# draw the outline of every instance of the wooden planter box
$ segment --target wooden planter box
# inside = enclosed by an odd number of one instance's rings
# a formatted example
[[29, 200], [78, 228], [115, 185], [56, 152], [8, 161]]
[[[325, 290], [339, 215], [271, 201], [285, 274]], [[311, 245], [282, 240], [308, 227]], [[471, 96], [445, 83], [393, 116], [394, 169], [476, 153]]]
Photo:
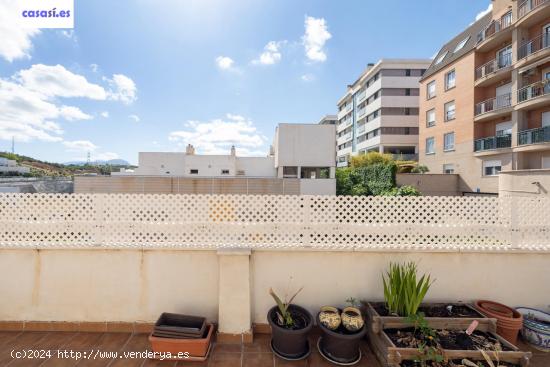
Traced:
[[[488, 318], [482, 314], [471, 305], [459, 303], [434, 303], [432, 304], [423, 304], [422, 306], [452, 305], [456, 306], [460, 305], [466, 307], [479, 315], [479, 317], [468, 318], [466, 317], [457, 318], [445, 317], [425, 317], [425, 319], [432, 328], [438, 329], [453, 328], [451, 327], [467, 329], [467, 328], [474, 320], [478, 321], [480, 325], [489, 324], [496, 325], [496, 319], [492, 319]], [[373, 306], [381, 303], [369, 303], [371, 302], [363, 304], [364, 310], [368, 324], [370, 333], [369, 338], [372, 333], [377, 334], [382, 330], [388, 328], [399, 328], [408, 326], [412, 326], [412, 324], [406, 322], [405, 317], [393, 316], [380, 316]]]
[[[380, 333], [371, 333], [370, 342], [373, 350], [379, 360], [383, 366], [392, 367], [400, 367], [402, 362], [406, 360], [413, 360], [420, 355], [417, 348], [405, 348], [396, 346], [383, 329]], [[518, 348], [496, 334], [496, 326], [492, 323], [479, 324], [477, 330], [485, 332], [498, 339], [502, 345], [512, 349], [511, 351], [503, 351], [498, 353], [501, 362], [506, 362], [516, 364], [523, 367], [527, 367], [529, 364], [530, 352], [521, 352]], [[483, 355], [477, 350], [454, 350], [444, 349], [442, 352], [449, 360], [466, 358], [475, 361], [484, 361]], [[446, 328], [448, 330], [466, 330], [462, 326], [449, 324]], [[399, 329], [405, 327], [390, 327], [393, 329]], [[488, 355], [493, 356], [492, 351]], [[390, 329], [385, 327], [384, 329]]]

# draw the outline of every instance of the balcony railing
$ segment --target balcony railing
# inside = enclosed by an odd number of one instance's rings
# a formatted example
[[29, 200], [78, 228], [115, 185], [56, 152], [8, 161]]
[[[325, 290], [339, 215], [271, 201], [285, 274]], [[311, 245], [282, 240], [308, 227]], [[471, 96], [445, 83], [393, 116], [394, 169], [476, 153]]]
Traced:
[[364, 125], [362, 125], [357, 128], [357, 133], [358, 135], [364, 133], [366, 129], [366, 126]]
[[512, 54], [506, 54], [501, 57], [494, 59], [483, 65], [477, 68], [475, 72], [476, 80], [477, 80], [491, 74], [496, 72], [501, 69], [505, 68], [512, 65]]
[[544, 33], [529, 41], [520, 46], [518, 50], [518, 60], [519, 60], [537, 52], [550, 47], [550, 35], [545, 33]]
[[550, 81], [549, 79], [537, 82], [530, 85], [522, 88], [518, 90], [518, 103], [523, 102], [545, 95], [550, 93]]
[[366, 107], [364, 107], [362, 108], [357, 111], [357, 118], [360, 118], [364, 116], [366, 112]]
[[486, 138], [479, 139], [474, 141], [474, 152], [491, 150], [503, 148], [507, 148], [511, 147], [512, 138], [511, 134], [507, 134], [500, 136], [494, 136]]
[[512, 17], [512, 12], [510, 11], [497, 20], [493, 20], [485, 29], [478, 33], [477, 40], [478, 44], [487, 39], [491, 37], [497, 33], [506, 29], [511, 26], [513, 18]]
[[359, 92], [356, 97], [356, 100], [359, 102], [365, 98], [366, 96], [366, 90], [362, 90], [364, 91]]
[[507, 94], [500, 95], [496, 97], [477, 104], [476, 103], [475, 110], [475, 114], [476, 116], [501, 109], [511, 106], [511, 93], [505, 93]]
[[518, 145], [536, 144], [541, 143], [545, 143], [550, 142], [550, 126], [545, 126], [547, 127], [538, 128], [522, 131], [518, 133]]
[[401, 153], [397, 154], [392, 154], [392, 156], [394, 160], [407, 161], [418, 161], [418, 154], [413, 154], [415, 153], [408, 154]]
[[550, 0], [523, 0], [518, 7], [518, 19], [522, 18], [523, 17], [540, 6], [550, 2]]

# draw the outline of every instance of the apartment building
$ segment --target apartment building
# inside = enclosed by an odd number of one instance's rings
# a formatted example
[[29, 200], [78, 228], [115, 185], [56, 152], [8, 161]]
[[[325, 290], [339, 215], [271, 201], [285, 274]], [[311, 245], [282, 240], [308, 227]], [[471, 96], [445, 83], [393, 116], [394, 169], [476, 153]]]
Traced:
[[345, 94], [338, 102], [338, 121], [336, 129], [337, 139], [337, 167], [347, 166], [351, 156], [372, 151], [394, 154], [404, 159], [416, 159], [418, 151], [418, 128], [419, 120], [418, 111], [419, 81], [425, 70], [429, 67], [431, 60], [384, 59], [375, 64], [368, 64], [366, 69], [353, 84], [349, 85]]
[[550, 167], [550, 0], [492, 0], [493, 11], [477, 21], [442, 47], [421, 80], [420, 95], [420, 163], [427, 165], [432, 173], [456, 173], [460, 175], [460, 191], [465, 192], [498, 193], [498, 175], [501, 170], [531, 170]]
[[328, 115], [323, 116], [319, 122], [318, 123], [318, 124], [323, 125], [336, 125], [337, 121], [338, 121], [337, 116], [337, 115], [328, 114]]

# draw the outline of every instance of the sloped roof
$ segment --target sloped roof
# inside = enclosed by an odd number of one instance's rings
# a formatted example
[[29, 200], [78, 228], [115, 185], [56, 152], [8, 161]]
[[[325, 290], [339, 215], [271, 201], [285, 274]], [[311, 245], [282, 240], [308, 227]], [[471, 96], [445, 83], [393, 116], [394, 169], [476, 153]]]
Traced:
[[[467, 54], [474, 49], [477, 43], [477, 34], [481, 31], [489, 24], [492, 18], [492, 13], [490, 12], [475, 22], [454, 38], [442, 47], [423, 76], [421, 80], [422, 81], [428, 78], [440, 70], [443, 69], [464, 55]], [[454, 51], [457, 45], [467, 38], [468, 36], [469, 38], [466, 44], [459, 50], [455, 53]], [[444, 52], [449, 52], [439, 64], [435, 64], [435, 62]]]

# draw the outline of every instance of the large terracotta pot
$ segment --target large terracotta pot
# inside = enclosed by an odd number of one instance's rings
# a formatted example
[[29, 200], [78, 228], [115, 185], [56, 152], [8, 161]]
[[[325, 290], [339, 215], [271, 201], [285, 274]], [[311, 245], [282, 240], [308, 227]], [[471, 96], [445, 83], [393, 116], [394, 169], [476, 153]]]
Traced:
[[269, 310], [267, 318], [272, 330], [272, 347], [275, 353], [284, 358], [294, 360], [306, 358], [309, 354], [310, 348], [308, 341], [308, 334], [313, 325], [313, 316], [305, 309], [299, 306], [291, 304], [289, 310], [299, 313], [306, 319], [307, 323], [304, 328], [292, 330], [280, 326], [274, 321], [276, 318], [277, 306], [275, 306]]
[[516, 310], [507, 306], [496, 302], [485, 300], [479, 300], [475, 302], [475, 306], [477, 309], [488, 317], [497, 319], [497, 333], [512, 344], [516, 344], [519, 331], [522, 329], [523, 323], [523, 315]]

